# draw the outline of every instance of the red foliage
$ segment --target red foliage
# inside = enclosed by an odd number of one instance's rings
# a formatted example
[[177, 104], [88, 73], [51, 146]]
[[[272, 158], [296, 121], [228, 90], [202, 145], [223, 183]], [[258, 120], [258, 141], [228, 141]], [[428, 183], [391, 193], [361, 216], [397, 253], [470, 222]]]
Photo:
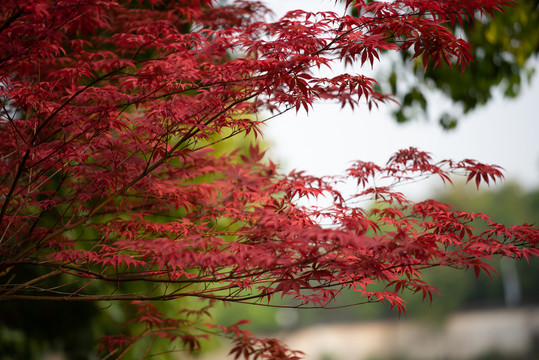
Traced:
[[[136, 321], [146, 326], [142, 334], [105, 338], [102, 349], [117, 359], [144, 335], [178, 339], [192, 352], [200, 346], [196, 320], [167, 319], [146, 301], [193, 298], [254, 303], [280, 295], [297, 299], [301, 306], [326, 307], [343, 287], [356, 289], [364, 301], [386, 301], [404, 312], [404, 303], [398, 294], [405, 288], [429, 297], [434, 289], [421, 280], [421, 269], [440, 265], [489, 271], [485, 260], [495, 255], [529, 258], [538, 254], [539, 231], [528, 224], [508, 228], [492, 221], [486, 214], [468, 214], [430, 200], [414, 204], [392, 188], [397, 183], [433, 174], [448, 182], [452, 172], [463, 172], [478, 184], [503, 177], [498, 167], [470, 160], [433, 162], [430, 155], [413, 148], [397, 152], [384, 167], [359, 161], [347, 171], [347, 179], [358, 184], [357, 196], [347, 200], [333, 187], [338, 178], [316, 178], [297, 172], [282, 176], [273, 163], [266, 163], [258, 146], [220, 156], [211, 149], [213, 144], [236, 134], [260, 133], [264, 109], [278, 114], [291, 108], [309, 110], [317, 100], [335, 100], [344, 106], [375, 105], [392, 99], [375, 91], [375, 80], [356, 73], [321, 78], [312, 70], [339, 62], [375, 65], [382, 50], [409, 51], [426, 64], [466, 67], [472, 57], [467, 43], [450, 32], [445, 24], [501, 9], [508, 1], [484, 0], [357, 2], [360, 17], [295, 10], [276, 22], [269, 22], [267, 9], [257, 1], [236, 1], [222, 7], [209, 0], [197, 1], [5, 0], [0, 15], [0, 230], [0, 272], [4, 279], [0, 287], [0, 300], [56, 300], [69, 301], [132, 300], [140, 310]], [[299, 357], [273, 340], [259, 340], [234, 326], [214, 328], [236, 339], [232, 355], [278, 359]], [[299, 200], [310, 197], [331, 199], [331, 205], [325, 208], [301, 206]], [[374, 198], [386, 205], [369, 211], [357, 207], [357, 200]], [[24, 266], [40, 269], [35, 278], [18, 280], [17, 271]], [[134, 281], [152, 283], [144, 293], [132, 292], [123, 285]], [[76, 289], [60, 286], [66, 274], [78, 280]], [[468, 223], [477, 218], [489, 227], [479, 234]], [[368, 284], [386, 283], [386, 291], [370, 291]], [[379, 178], [390, 180], [389, 186], [373, 186]], [[116, 284], [113, 292], [108, 287], [86, 286], [99, 283]]]

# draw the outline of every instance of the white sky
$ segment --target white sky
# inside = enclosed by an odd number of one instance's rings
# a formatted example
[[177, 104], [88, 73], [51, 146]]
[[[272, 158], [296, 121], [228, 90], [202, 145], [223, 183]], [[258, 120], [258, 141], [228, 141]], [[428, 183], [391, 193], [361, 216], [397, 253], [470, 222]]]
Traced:
[[[432, 153], [434, 160], [471, 158], [485, 163], [501, 165], [505, 170], [506, 179], [516, 180], [527, 188], [539, 187], [539, 74], [529, 86], [525, 86], [517, 99], [506, 99], [497, 95], [488, 105], [460, 119], [457, 129], [449, 132], [443, 130], [437, 122], [437, 117], [428, 121], [420, 119], [407, 124], [397, 124], [386, 106], [374, 111], [341, 109], [339, 104], [316, 104], [310, 113], [291, 111], [271, 121], [264, 131], [266, 140], [271, 143], [269, 154], [273, 160], [280, 163], [282, 170], [301, 169], [315, 175], [341, 175], [353, 160], [374, 161], [382, 166], [395, 151], [412, 146]], [[266, 2], [277, 14], [282, 15], [288, 10], [301, 8], [308, 11], [334, 10], [334, 0], [275, 0]], [[413, 198], [427, 196], [434, 187], [431, 183], [422, 182], [403, 190]]]

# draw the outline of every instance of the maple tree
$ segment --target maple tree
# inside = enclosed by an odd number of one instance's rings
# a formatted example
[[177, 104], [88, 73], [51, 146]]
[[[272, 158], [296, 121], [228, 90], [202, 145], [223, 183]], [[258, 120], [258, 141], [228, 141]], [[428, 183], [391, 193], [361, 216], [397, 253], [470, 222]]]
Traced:
[[[317, 100], [339, 101], [343, 106], [376, 106], [394, 99], [375, 90], [376, 80], [360, 74], [346, 73], [324, 78], [316, 69], [343, 63], [374, 66], [381, 50], [409, 52], [426, 66], [458, 66], [462, 72], [472, 59], [469, 43], [455, 37], [448, 26], [480, 13], [492, 14], [513, 2], [494, 0], [400, 0], [389, 2], [346, 2], [357, 9], [359, 16], [293, 11], [277, 21], [269, 21], [267, 8], [258, 1], [236, 1], [222, 5], [210, 0], [159, 1], [45, 0], [5, 0], [0, 17], [0, 85], [1, 97], [0, 228], [0, 301], [132, 302], [138, 313], [128, 324], [139, 324], [137, 332], [103, 337], [100, 349], [106, 359], [124, 357], [142, 338], [167, 339], [195, 352], [209, 334], [229, 336], [235, 343], [231, 353], [237, 357], [297, 358], [301, 355], [272, 339], [258, 339], [238, 325], [208, 324], [206, 316], [215, 301], [268, 305], [272, 298], [284, 296], [297, 300], [297, 307], [328, 307], [344, 287], [357, 290], [358, 302], [387, 302], [402, 312], [406, 306], [399, 294], [406, 289], [430, 299], [436, 289], [422, 280], [421, 270], [439, 265], [490, 272], [487, 260], [497, 255], [525, 259], [538, 254], [539, 230], [528, 224], [507, 226], [492, 221], [488, 215], [459, 211], [433, 200], [412, 203], [393, 185], [435, 175], [449, 183], [452, 173], [462, 173], [478, 185], [503, 178], [499, 167], [471, 160], [434, 162], [429, 154], [414, 148], [400, 150], [384, 166], [358, 161], [341, 177], [314, 177], [298, 171], [283, 175], [256, 145], [223, 154], [215, 153], [214, 145], [238, 134], [259, 134], [262, 123], [288, 110], [310, 109]], [[153, 302], [190, 298], [205, 300], [208, 306], [182, 308], [177, 317], [164, 316]], [[343, 180], [357, 183], [357, 193], [344, 197], [335, 185]], [[468, 224], [472, 219], [484, 222], [488, 230], [477, 232]], [[368, 211], [359, 201], [373, 199], [382, 204]], [[318, 207], [303, 199], [323, 199], [330, 204]], [[371, 289], [370, 284], [386, 284], [385, 291]]]

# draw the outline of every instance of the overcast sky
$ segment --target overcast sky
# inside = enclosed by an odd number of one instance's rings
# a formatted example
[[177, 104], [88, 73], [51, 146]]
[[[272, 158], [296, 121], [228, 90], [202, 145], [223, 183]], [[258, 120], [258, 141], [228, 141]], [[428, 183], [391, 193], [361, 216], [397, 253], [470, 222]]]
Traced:
[[[443, 130], [434, 118], [430, 121], [419, 119], [408, 124], [398, 124], [392, 119], [388, 107], [373, 111], [342, 109], [336, 104], [317, 104], [309, 114], [291, 111], [271, 121], [264, 131], [267, 140], [271, 143], [270, 156], [281, 164], [282, 170], [301, 169], [315, 175], [341, 175], [353, 160], [373, 161], [382, 165], [397, 150], [413, 146], [432, 153], [435, 160], [472, 158], [485, 163], [501, 165], [505, 170], [506, 179], [513, 179], [530, 188], [539, 186], [539, 77], [535, 76], [532, 83], [524, 87], [519, 99], [504, 99], [500, 94], [488, 105], [461, 119], [456, 130], [448, 132]], [[316, 11], [333, 8], [335, 0], [274, 0], [265, 2], [278, 14], [283, 14], [288, 10], [300, 8], [305, 10]], [[433, 190], [433, 183], [423, 183], [409, 188], [409, 195], [423, 197]], [[443, 102], [442, 98], [433, 100]], [[446, 103], [440, 106], [451, 106]]]

